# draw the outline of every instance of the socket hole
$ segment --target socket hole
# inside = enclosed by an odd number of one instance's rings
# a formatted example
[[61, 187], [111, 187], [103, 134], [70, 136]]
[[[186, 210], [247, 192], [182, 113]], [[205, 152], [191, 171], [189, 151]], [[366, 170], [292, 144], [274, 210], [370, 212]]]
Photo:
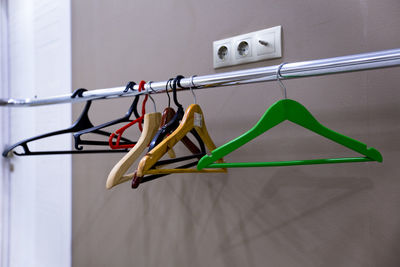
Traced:
[[228, 54], [228, 48], [225, 46], [221, 46], [218, 50], [217, 52], [219, 59], [224, 60], [227, 58]]
[[237, 50], [239, 54], [239, 55], [243, 57], [248, 55], [249, 53], [249, 46], [248, 42], [244, 41], [240, 42], [237, 48]]

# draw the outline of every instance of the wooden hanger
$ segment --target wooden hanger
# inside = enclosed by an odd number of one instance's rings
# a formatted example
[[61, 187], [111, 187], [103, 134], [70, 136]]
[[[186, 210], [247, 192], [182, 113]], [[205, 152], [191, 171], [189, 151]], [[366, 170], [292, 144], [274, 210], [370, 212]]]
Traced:
[[[210, 155], [206, 155], [198, 162], [197, 169], [201, 170], [204, 168], [218, 168], [241, 167], [253, 167], [282, 166], [299, 165], [320, 164], [333, 163], [356, 162], [377, 161], [382, 163], [382, 157], [379, 151], [371, 147], [369, 148], [363, 143], [329, 129], [319, 123], [305, 107], [296, 101], [289, 99], [283, 99], [273, 104], [264, 114], [255, 126], [247, 132], [233, 140], [212, 151]], [[247, 143], [285, 120], [288, 120], [314, 132], [344, 146], [365, 156], [365, 157], [336, 158], [330, 159], [317, 159], [290, 161], [268, 162], [253, 162], [231, 163], [213, 163]]]
[[[117, 185], [126, 182], [132, 178], [124, 178], [123, 176], [146, 148], [150, 142], [154, 137], [158, 129], [153, 128], [159, 125], [162, 127], [168, 123], [175, 114], [175, 111], [171, 108], [166, 107], [161, 116], [161, 124], [159, 116], [160, 117], [159, 113], [153, 113], [144, 115], [145, 121], [144, 128], [146, 131], [142, 132], [141, 139], [139, 139], [140, 145], [139, 143], [132, 149], [114, 166], [109, 175], [106, 184], [106, 188], [109, 189]], [[186, 136], [181, 140], [190, 151], [194, 154], [200, 153], [200, 151], [195, 144], [190, 141], [190, 139]], [[172, 158], [177, 158], [172, 147], [168, 151], [168, 155]], [[158, 177], [166, 176], [164, 175]]]
[[[142, 136], [146, 136], [141, 139], [141, 145], [134, 148], [129, 152], [114, 166], [109, 175], [106, 184], [106, 188], [109, 189], [117, 185], [126, 182], [132, 178], [124, 178], [123, 176], [146, 148], [157, 132], [159, 128], [155, 129], [156, 125], [161, 128], [171, 120], [175, 113], [174, 109], [166, 107], [163, 112], [160, 119], [156, 113], [146, 114], [144, 117], [146, 118], [144, 126], [146, 130], [145, 132], [142, 132]], [[174, 151], [172, 148], [168, 150], [168, 154], [170, 158], [177, 158]], [[193, 147], [198, 150], [198, 148], [193, 143], [187, 145], [195, 146]], [[145, 142], [148, 145], [144, 146]]]
[[[166, 107], [168, 108], [165, 108], [162, 114], [161, 124], [161, 128], [169, 122], [170, 122], [173, 117], [174, 117], [176, 113], [174, 109], [170, 107]], [[200, 149], [186, 136], [184, 136], [181, 141], [188, 149], [191, 153], [196, 154], [200, 153]], [[169, 154], [171, 158], [175, 158], [177, 156], [171, 156], [171, 153], [169, 152], [174, 152], [173, 149], [169, 149], [171, 150], [168, 150], [168, 154]], [[150, 147], [149, 150], [150, 151], [151, 150]], [[153, 138], [152, 142], [154, 140]]]
[[[137, 171], [133, 173], [124, 176], [124, 179], [128, 179], [136, 176], [136, 178], [133, 182], [133, 187], [138, 186], [142, 177], [146, 174], [184, 173], [203, 173], [226, 172], [226, 169], [212, 169], [198, 170], [194, 168], [186, 169], [187, 168], [165, 169], [151, 169], [163, 155], [186, 135], [190, 130], [195, 129], [198, 134], [201, 138], [206, 146], [210, 151], [215, 149], [216, 147], [208, 133], [205, 123], [203, 113], [199, 105], [193, 104], [188, 107], [178, 128], [141, 159]], [[219, 159], [218, 162], [223, 162], [223, 159]]]
[[146, 148], [158, 130], [160, 125], [161, 119], [161, 115], [158, 111], [154, 113], [148, 113], [144, 115], [144, 122], [142, 134], [134, 147], [115, 165], [108, 176], [106, 184], [106, 188], [109, 189], [119, 184], [130, 180], [130, 178], [124, 178], [123, 176]]

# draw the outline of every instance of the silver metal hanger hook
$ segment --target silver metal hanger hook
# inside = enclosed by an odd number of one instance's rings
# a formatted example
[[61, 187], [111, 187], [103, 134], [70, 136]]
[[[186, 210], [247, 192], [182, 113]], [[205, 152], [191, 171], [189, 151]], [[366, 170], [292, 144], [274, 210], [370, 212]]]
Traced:
[[155, 93], [157, 92], [151, 87], [151, 83], [154, 81], [149, 81], [148, 83], [148, 87], [146, 91], [147, 91], [147, 93], [152, 101], [154, 106], [154, 112], [157, 112], [155, 100], [153, 98], [150, 94], [149, 89], [150, 89]]
[[197, 99], [195, 94], [193, 90], [193, 88], [194, 88], [196, 87], [193, 81], [194, 77], [198, 76], [197, 75], [193, 75], [192, 77], [191, 75], [191, 83], [190, 90], [192, 94], [194, 99], [194, 103], [197, 104]]
[[287, 98], [287, 93], [286, 88], [281, 80], [282, 77], [283, 79], [283, 77], [280, 72], [283, 66], [284, 65], [288, 63], [286, 62], [284, 62], [280, 64], [277, 70], [276, 76], [277, 80], [283, 91], [283, 95], [286, 100]]

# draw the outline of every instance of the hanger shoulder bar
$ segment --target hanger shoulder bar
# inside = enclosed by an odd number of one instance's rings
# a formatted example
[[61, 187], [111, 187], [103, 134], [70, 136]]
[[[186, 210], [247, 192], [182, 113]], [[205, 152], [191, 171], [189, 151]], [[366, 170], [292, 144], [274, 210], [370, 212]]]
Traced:
[[207, 166], [207, 168], [234, 168], [255, 167], [268, 167], [287, 166], [308, 165], [323, 164], [327, 164], [332, 163], [330, 164], [344, 163], [365, 162], [374, 161], [367, 157], [350, 157], [348, 158], [338, 158], [322, 159], [300, 160], [287, 161], [267, 162], [243, 162], [221, 163], [213, 163]]

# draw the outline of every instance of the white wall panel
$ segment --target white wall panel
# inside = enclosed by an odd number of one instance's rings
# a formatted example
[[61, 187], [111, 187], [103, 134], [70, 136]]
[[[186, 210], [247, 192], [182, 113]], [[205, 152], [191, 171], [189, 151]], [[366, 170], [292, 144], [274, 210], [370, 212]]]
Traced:
[[[9, 213], [10, 211], [9, 206], [10, 194], [9, 171], [8, 160], [2, 157], [0, 164], [0, 266], [4, 267], [8, 266], [9, 244]], [[7, 0], [0, 0], [0, 97], [4, 98], [8, 97], [8, 30], [7, 7]], [[0, 147], [3, 147], [8, 142], [9, 134], [9, 114], [8, 109], [0, 108]]]
[[[14, 267], [25, 266], [70, 266], [71, 212], [71, 157], [67, 155], [54, 156], [13, 157], [11, 161], [14, 167], [11, 177], [11, 231], [10, 266]], [[9, 3], [10, 26], [10, 80], [11, 96], [16, 97], [42, 97], [71, 92], [70, 5], [69, 0], [35, 0], [16, 0]], [[71, 124], [71, 108], [69, 104], [43, 107], [12, 109], [11, 114], [11, 143], [39, 134], [67, 127]], [[71, 140], [69, 136], [61, 136], [56, 138], [34, 143], [29, 147], [33, 150], [71, 149]]]

